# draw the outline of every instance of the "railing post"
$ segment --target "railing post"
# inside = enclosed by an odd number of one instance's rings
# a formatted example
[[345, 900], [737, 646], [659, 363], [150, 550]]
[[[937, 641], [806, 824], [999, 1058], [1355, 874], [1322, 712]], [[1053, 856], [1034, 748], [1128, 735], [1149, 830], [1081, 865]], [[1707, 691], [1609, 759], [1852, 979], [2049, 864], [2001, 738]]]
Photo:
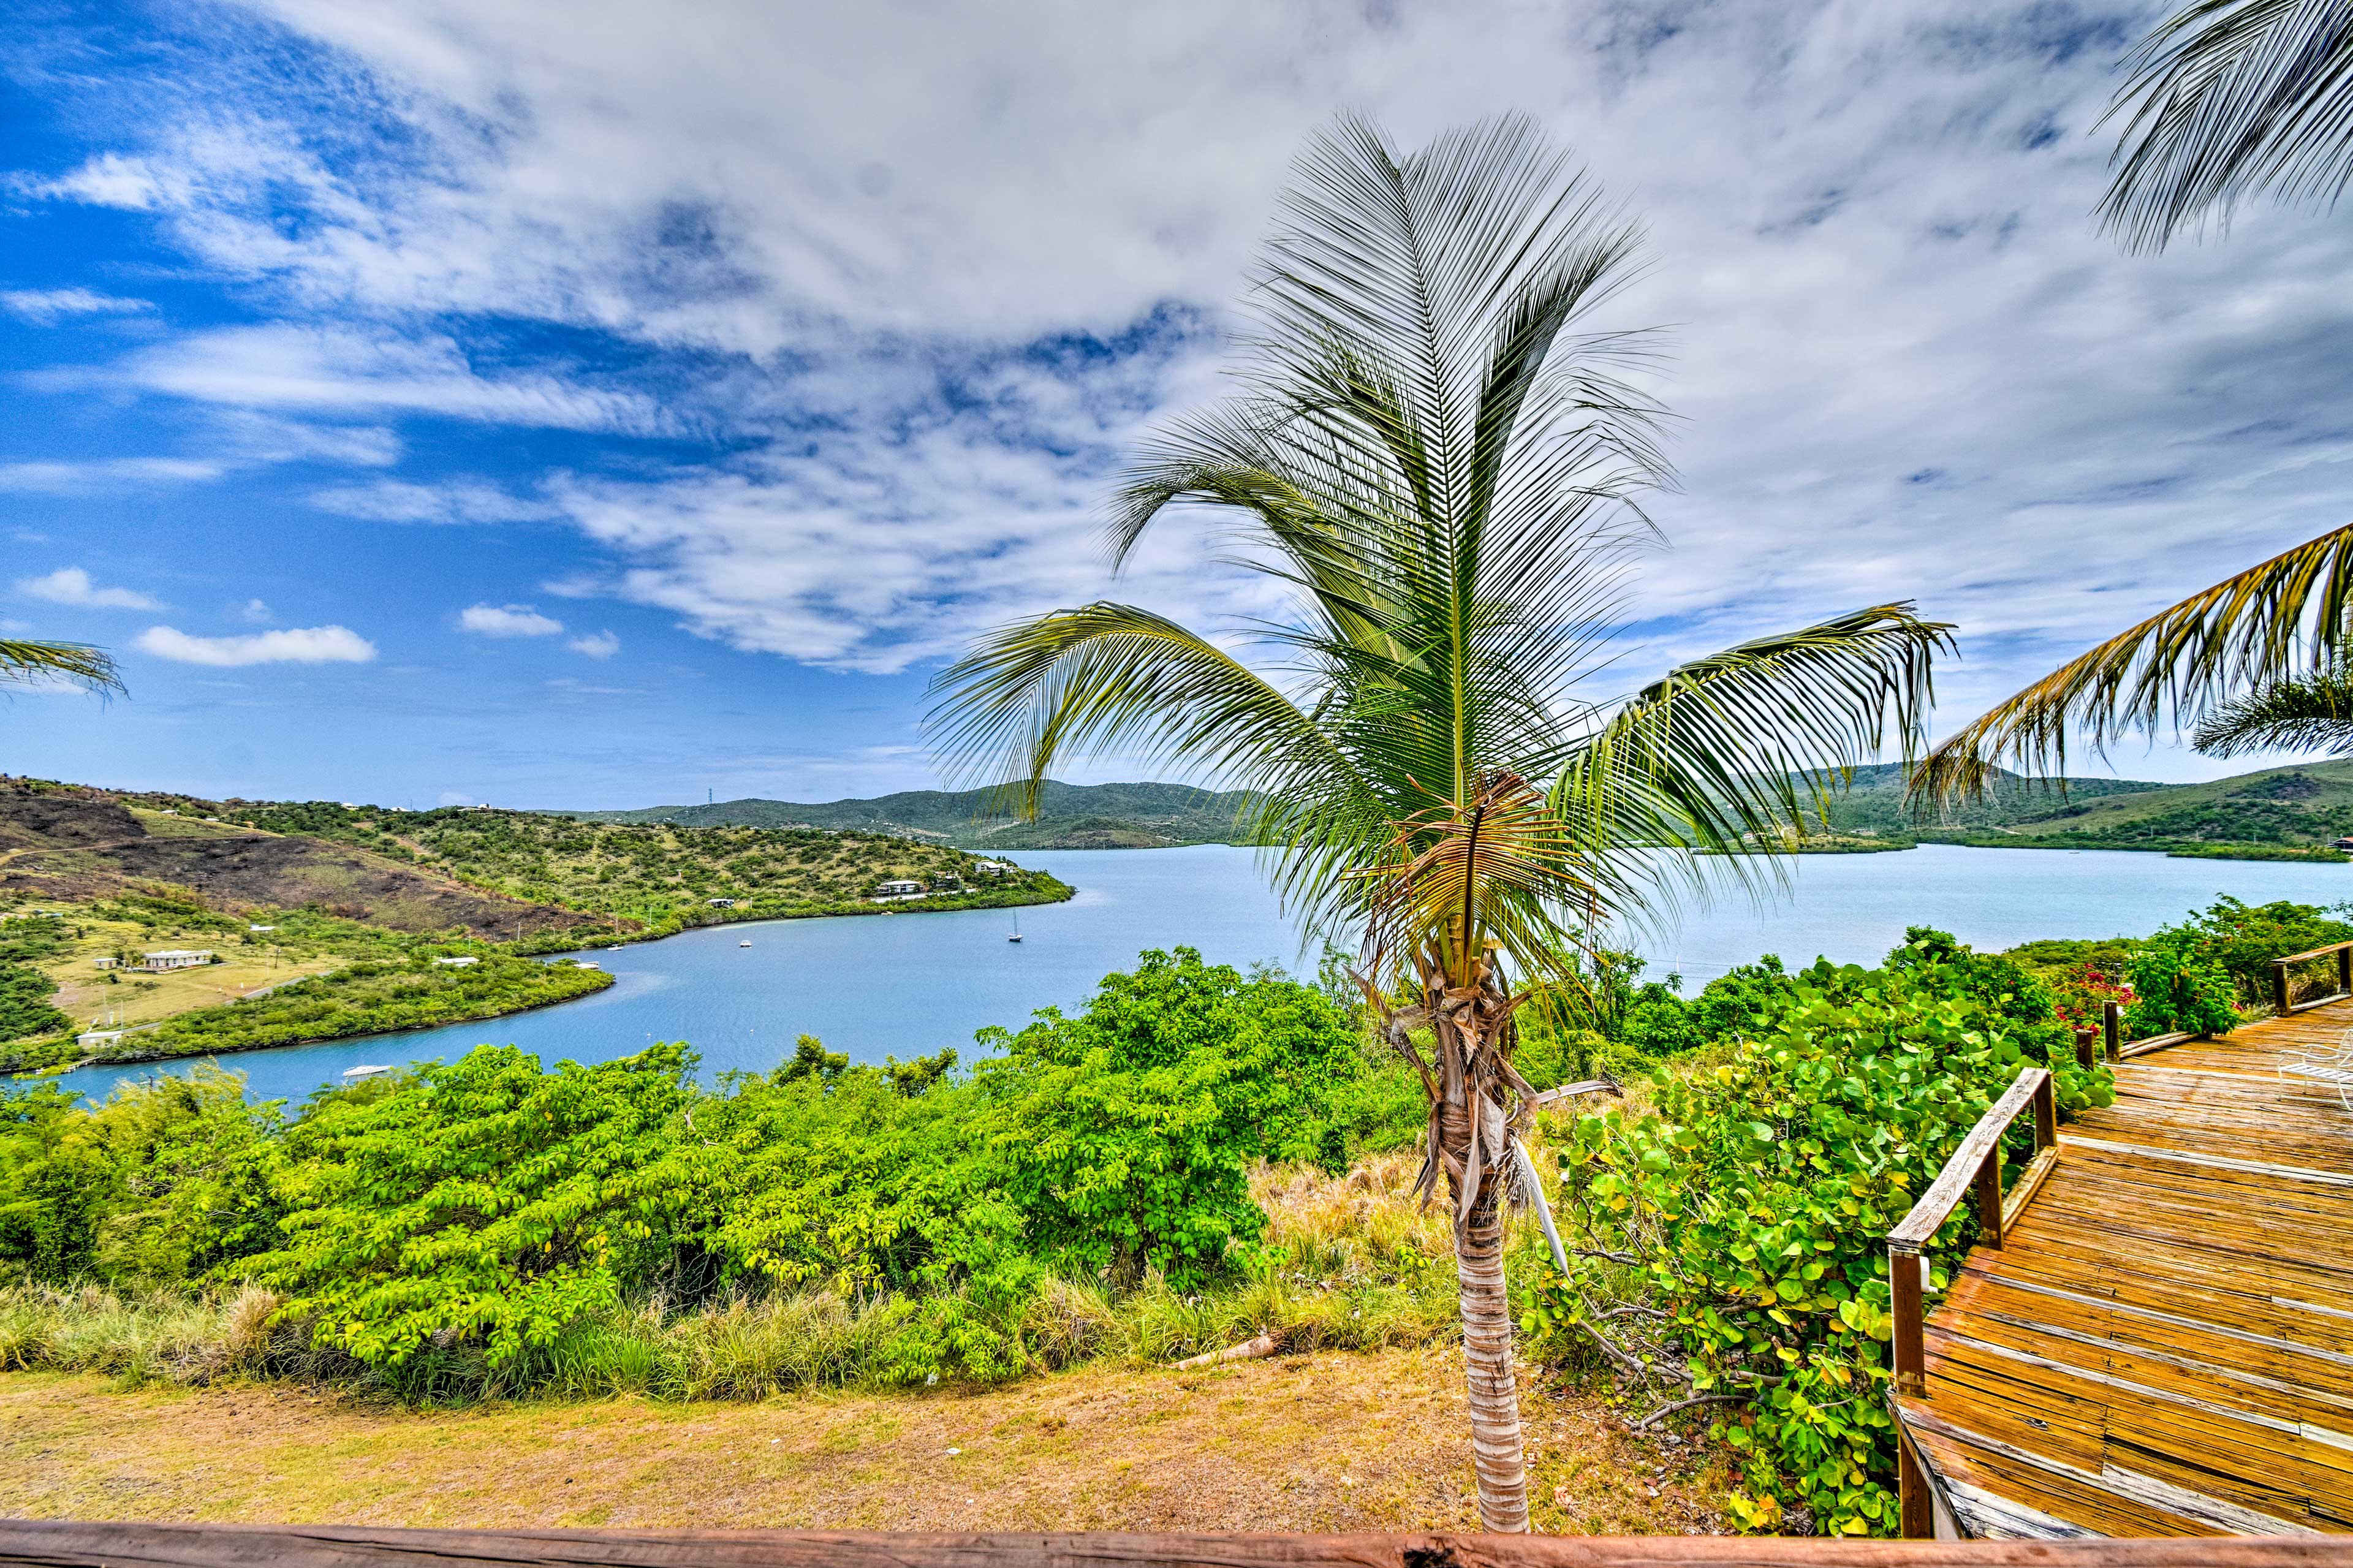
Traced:
[[2074, 1030], [2076, 1060], [2080, 1068], [2088, 1069], [2092, 1068], [2095, 1059], [2095, 1041], [2099, 1031], [2092, 1027], [2086, 1026]]
[[2274, 993], [2277, 1016], [2286, 1017], [2290, 1012], [2290, 983], [2287, 963], [2283, 959], [2273, 962]]
[[2339, 993], [2353, 996], [2353, 945], [2339, 945], [2336, 954]]
[[2038, 1152], [2054, 1147], [2057, 1142], [2054, 1078], [2046, 1076], [2038, 1086], [2034, 1095], [2035, 1141]]
[[1997, 1249], [2002, 1246], [2003, 1229], [2000, 1177], [2000, 1149], [1998, 1140], [1978, 1166], [1974, 1182], [1980, 1228], [1980, 1243]]
[[1889, 1248], [1893, 1358], [1895, 1390], [1900, 1395], [1925, 1394], [1925, 1353], [1922, 1292], [1923, 1258], [1919, 1253], [1893, 1243]]
[[2109, 999], [2104, 1003], [2103, 1013], [2105, 1054], [2110, 1062], [2121, 1059], [2122, 1005], [2118, 1000]]
[[1899, 1464], [1899, 1535], [1905, 1540], [1933, 1540], [1935, 1533], [1934, 1500], [1929, 1485], [1908, 1433], [1898, 1425]]

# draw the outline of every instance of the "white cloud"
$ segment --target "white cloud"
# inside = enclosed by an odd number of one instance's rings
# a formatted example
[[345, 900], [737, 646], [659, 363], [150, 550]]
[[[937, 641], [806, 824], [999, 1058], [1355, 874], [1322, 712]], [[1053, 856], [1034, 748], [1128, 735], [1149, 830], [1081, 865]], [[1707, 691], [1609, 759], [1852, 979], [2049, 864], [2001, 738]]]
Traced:
[[185, 177], [176, 172], [160, 171], [148, 161], [110, 152], [92, 157], [75, 169], [52, 180], [19, 180], [19, 186], [32, 195], [100, 206], [141, 211], [186, 202], [190, 194]]
[[536, 612], [532, 606], [524, 605], [492, 605], [478, 604], [461, 611], [459, 626], [467, 632], [495, 637], [533, 637], [560, 635], [565, 628], [562, 622]]
[[147, 595], [126, 588], [97, 586], [85, 568], [67, 566], [43, 576], [17, 580], [16, 586], [20, 593], [47, 602], [83, 608], [106, 609], [153, 610], [163, 607], [159, 602]]
[[607, 630], [581, 636], [569, 641], [566, 646], [574, 651], [595, 659], [608, 659], [619, 651], [620, 642], [616, 634]]
[[[230, 70], [35, 194], [148, 211], [188, 257], [272, 300], [274, 321], [160, 342], [119, 367], [116, 383], [224, 408], [640, 434], [712, 428], [718, 446], [516, 483], [347, 484], [318, 492], [323, 510], [403, 521], [501, 521], [558, 510], [597, 552], [566, 584], [669, 609], [698, 634], [841, 668], [901, 669], [1011, 614], [1101, 590], [1095, 510], [1137, 430], [1209, 395], [1204, 358], [1301, 134], [1345, 103], [1386, 118], [1405, 143], [1502, 107], [1529, 108], [1650, 227], [1650, 274], [1613, 309], [1610, 324], [1680, 323], [1661, 390], [1679, 413], [1683, 489], [1656, 508], [1678, 548], [1643, 579], [1640, 607], [1664, 627], [1627, 668], [1858, 603], [1903, 595], [1964, 624], [1971, 659], [1941, 682], [1953, 712], [2268, 548], [2340, 521], [2353, 446], [2339, 431], [2353, 226], [2248, 211], [2228, 242], [2130, 259], [2090, 228], [2108, 132], [2093, 131], [2120, 55], [2161, 8], [2139, 0], [1976, 0], [1927, 9], [1851, 0], [1659, 0], [1464, 13], [1418, 0], [1358, 10], [1209, 0], [1189, 6], [944, 10], [914, 30], [892, 9], [711, 3], [685, 30], [623, 0], [519, 0], [497, 6], [253, 0], [279, 26], [335, 51], [311, 99]], [[1186, 615], [1260, 607], [1175, 531], [1123, 592]]]
[[372, 643], [341, 624], [221, 637], [194, 636], [168, 626], [153, 626], [137, 639], [135, 646], [146, 653], [173, 661], [219, 668], [231, 668], [274, 663], [361, 663], [375, 660], [378, 652]]
[[63, 495], [132, 487], [206, 482], [218, 479], [227, 469], [224, 464], [213, 460], [163, 458], [116, 458], [77, 461], [32, 460], [0, 463], [0, 492]]
[[239, 618], [250, 624], [266, 624], [274, 618], [271, 610], [266, 602], [259, 597], [252, 597], [238, 611]]
[[313, 492], [309, 499], [319, 509], [340, 515], [370, 521], [435, 523], [488, 523], [545, 520], [562, 515], [558, 509], [545, 502], [518, 497], [486, 480], [458, 480], [431, 484], [382, 479], [368, 485], [332, 487]]
[[0, 290], [0, 307], [36, 325], [48, 325], [68, 318], [90, 315], [135, 313], [153, 310], [153, 303], [145, 300], [108, 295], [81, 287], [47, 289]]
[[[383, 331], [272, 324], [215, 329], [142, 350], [116, 369], [114, 379], [175, 397], [242, 408], [339, 413], [422, 414], [506, 425], [643, 434], [668, 434], [679, 426], [652, 398], [632, 390], [597, 387], [576, 376], [478, 372], [457, 340], [440, 333], [404, 336]], [[52, 376], [46, 384], [61, 386], [80, 377]]]

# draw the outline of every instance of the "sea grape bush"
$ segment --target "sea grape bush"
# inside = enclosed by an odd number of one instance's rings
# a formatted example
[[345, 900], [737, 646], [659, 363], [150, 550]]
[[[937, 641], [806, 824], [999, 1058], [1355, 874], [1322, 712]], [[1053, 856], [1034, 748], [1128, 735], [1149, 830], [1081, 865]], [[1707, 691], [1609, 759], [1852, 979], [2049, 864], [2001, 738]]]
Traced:
[[[2107, 1068], [2078, 1069], [2069, 1033], [2051, 1013], [2049, 994], [2010, 961], [1974, 954], [1942, 933], [1915, 928], [1878, 971], [1820, 963], [1788, 974], [1769, 964], [1740, 979], [1745, 1016], [1688, 1071], [1654, 1073], [1646, 1110], [1610, 1109], [1577, 1119], [1559, 1147], [1562, 1217], [1573, 1261], [1572, 1277], [1530, 1289], [1522, 1303], [1524, 1331], [1550, 1357], [1614, 1373], [1660, 1403], [1703, 1400], [1717, 1436], [1741, 1453], [1745, 1481], [1735, 1512], [1757, 1529], [1795, 1523], [1834, 1534], [1887, 1533], [1894, 1528], [1894, 1437], [1884, 1401], [1888, 1297], [1883, 1240], [1983, 1110], [2030, 1065], [2052, 1068], [2063, 1114], [2113, 1098]], [[1973, 1222], [1964, 1217], [1943, 1232], [1936, 1256], [1948, 1263], [1970, 1244]], [[2013, 1134], [2015, 1158], [2031, 1147], [2028, 1130]]]
[[861, 1068], [806, 1037], [775, 1071], [698, 1087], [687, 1047], [661, 1044], [619, 1062], [552, 1067], [511, 1047], [480, 1047], [454, 1062], [320, 1095], [300, 1110], [245, 1102], [237, 1079], [211, 1070], [125, 1089], [94, 1110], [47, 1089], [0, 1097], [0, 1258], [38, 1281], [134, 1287], [254, 1284], [275, 1293], [282, 1321], [306, 1324], [313, 1343], [411, 1390], [429, 1390], [450, 1358], [473, 1357], [517, 1379], [557, 1352], [571, 1329], [651, 1300], [678, 1306], [810, 1290], [897, 1302], [874, 1321], [891, 1330], [871, 1361], [894, 1381], [1000, 1377], [1030, 1365], [1036, 1301], [1063, 1279], [1179, 1291], [1253, 1265], [1265, 1225], [1247, 1185], [1254, 1162], [1345, 1155], [1364, 1131], [1362, 1080], [1389, 1068], [1364, 1054], [1354, 1019], [1317, 991], [1271, 973], [1244, 974], [1181, 948], [1108, 979], [1085, 1010], [984, 1037], [1002, 1055], [959, 1077], [953, 1053]]

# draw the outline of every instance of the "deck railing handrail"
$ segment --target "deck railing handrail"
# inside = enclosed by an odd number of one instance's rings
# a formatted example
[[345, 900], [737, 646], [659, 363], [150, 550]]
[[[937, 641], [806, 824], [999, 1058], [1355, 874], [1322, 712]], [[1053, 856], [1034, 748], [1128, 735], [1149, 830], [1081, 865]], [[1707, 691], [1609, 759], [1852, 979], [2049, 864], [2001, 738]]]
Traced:
[[[2353, 994], [2353, 940], [2326, 945], [2272, 960], [2274, 999], [2276, 1015], [2283, 1016]], [[2338, 982], [2337, 992], [2300, 1003], [2292, 1003], [2289, 966], [2334, 954]]]
[[[1917, 1394], [1925, 1391], [1924, 1251], [1968, 1190], [1976, 1191], [1981, 1245], [2000, 1248], [2005, 1233], [2048, 1175], [2059, 1156], [2053, 1075], [2048, 1068], [2022, 1068], [2012, 1086], [1985, 1111], [1904, 1219], [1888, 1235], [1894, 1380], [1898, 1394]], [[2036, 1152], [2007, 1197], [2001, 1190], [2001, 1140], [2011, 1121], [2030, 1105], [2034, 1110]]]

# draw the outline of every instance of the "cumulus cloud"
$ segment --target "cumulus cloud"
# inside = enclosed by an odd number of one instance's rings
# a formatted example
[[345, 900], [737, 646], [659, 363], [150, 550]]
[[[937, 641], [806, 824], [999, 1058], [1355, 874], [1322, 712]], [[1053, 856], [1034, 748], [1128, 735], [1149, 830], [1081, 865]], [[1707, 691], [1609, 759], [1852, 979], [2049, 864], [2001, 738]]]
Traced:
[[461, 611], [459, 623], [463, 631], [493, 637], [535, 637], [560, 635], [565, 628], [562, 622], [541, 614], [527, 605], [508, 605], [501, 607], [479, 603]]
[[69, 566], [39, 577], [19, 579], [16, 585], [21, 594], [47, 602], [81, 608], [149, 610], [161, 609], [161, 603], [147, 595], [123, 587], [97, 585], [85, 569]]
[[86, 316], [137, 313], [153, 309], [147, 300], [109, 295], [81, 287], [47, 289], [0, 290], [0, 307], [36, 325], [49, 325], [65, 319]]
[[267, 603], [259, 597], [252, 597], [238, 611], [239, 618], [250, 624], [266, 624], [275, 617]]
[[314, 664], [370, 662], [378, 656], [375, 645], [343, 625], [330, 625], [309, 628], [281, 629], [252, 634], [215, 637], [191, 635], [169, 626], [157, 626], [142, 634], [134, 645], [142, 651], [171, 661], [218, 668], [233, 668], [276, 663]]
[[576, 637], [566, 644], [569, 648], [586, 657], [600, 660], [613, 658], [618, 651], [621, 644], [617, 636], [608, 630]]

